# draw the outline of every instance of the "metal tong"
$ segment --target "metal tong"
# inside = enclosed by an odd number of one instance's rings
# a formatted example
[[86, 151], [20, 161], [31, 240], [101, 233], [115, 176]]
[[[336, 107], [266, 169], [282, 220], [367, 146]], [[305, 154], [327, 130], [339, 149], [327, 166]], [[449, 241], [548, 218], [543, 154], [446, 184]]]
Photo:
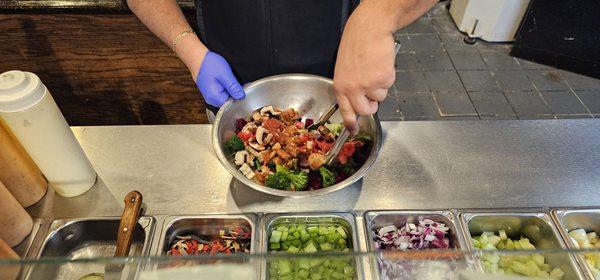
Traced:
[[[325, 157], [325, 165], [329, 165], [333, 163], [339, 152], [350, 135], [349, 131], [344, 127], [343, 128], [338, 137], [335, 141], [334, 144]], [[339, 109], [339, 104], [335, 103], [328, 108], [313, 124], [308, 127], [308, 130], [312, 130], [317, 128], [322, 125], [326, 124], [332, 115]]]
[[[325, 156], [325, 165], [331, 165], [336, 158], [343, 146], [346, 141], [350, 135], [350, 132], [344, 126], [333, 146]], [[320, 125], [324, 125], [335, 112], [339, 109], [339, 104], [335, 103], [326, 110], [324, 114], [321, 115], [317, 121], [307, 128], [308, 130], [317, 129]], [[397, 54], [401, 46], [399, 42], [394, 42], [394, 50], [396, 54]]]

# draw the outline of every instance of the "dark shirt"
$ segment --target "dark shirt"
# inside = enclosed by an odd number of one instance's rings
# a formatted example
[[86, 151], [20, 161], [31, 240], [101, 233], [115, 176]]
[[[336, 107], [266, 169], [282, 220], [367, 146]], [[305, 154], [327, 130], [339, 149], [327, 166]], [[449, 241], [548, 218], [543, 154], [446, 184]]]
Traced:
[[285, 73], [308, 73], [332, 78], [338, 46], [344, 25], [349, 15], [359, 2], [358, 0], [196, 0], [198, 30], [201, 39], [210, 50], [225, 57], [242, 84], [268, 76]]

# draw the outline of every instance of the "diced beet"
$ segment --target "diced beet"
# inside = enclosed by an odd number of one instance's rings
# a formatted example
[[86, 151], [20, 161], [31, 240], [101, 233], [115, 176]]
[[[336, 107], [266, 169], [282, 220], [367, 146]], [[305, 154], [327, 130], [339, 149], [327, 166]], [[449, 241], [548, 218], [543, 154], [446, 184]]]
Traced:
[[314, 190], [317, 190], [322, 188], [322, 177], [319, 172], [311, 170], [308, 177], [309, 187]]
[[308, 127], [312, 125], [313, 123], [314, 125], [314, 120], [312, 119], [306, 119], [305, 122], [305, 127]]
[[338, 171], [336, 177], [335, 182], [336, 184], [341, 182], [348, 178], [350, 176], [342, 171]]
[[247, 121], [245, 119], [241, 118], [237, 119], [236, 119], [235, 123], [236, 133], [240, 132], [247, 123]]

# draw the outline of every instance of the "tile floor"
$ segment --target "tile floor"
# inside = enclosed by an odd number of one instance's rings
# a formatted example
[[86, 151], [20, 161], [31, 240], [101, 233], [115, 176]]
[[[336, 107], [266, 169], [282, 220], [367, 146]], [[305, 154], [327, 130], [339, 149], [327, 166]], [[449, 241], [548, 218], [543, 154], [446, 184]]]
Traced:
[[380, 104], [379, 117], [383, 120], [475, 120], [518, 119], [600, 118], [600, 80], [580, 75], [509, 56], [511, 44], [486, 43], [479, 40], [474, 46], [463, 43], [463, 34], [458, 31], [442, 3], [422, 17], [396, 34], [396, 39], [402, 46], [396, 58], [397, 79], [386, 100]]

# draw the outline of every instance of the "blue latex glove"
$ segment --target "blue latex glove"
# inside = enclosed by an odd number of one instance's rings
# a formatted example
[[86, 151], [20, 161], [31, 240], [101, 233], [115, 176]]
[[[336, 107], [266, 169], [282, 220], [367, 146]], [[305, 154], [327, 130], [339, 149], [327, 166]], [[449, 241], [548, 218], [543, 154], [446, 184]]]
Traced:
[[210, 51], [208, 51], [204, 58], [196, 80], [196, 84], [203, 96], [206, 103], [216, 107], [220, 107], [227, 101], [230, 95], [234, 99], [243, 99], [245, 96], [245, 92], [233, 74], [231, 68], [225, 59], [220, 55]]

